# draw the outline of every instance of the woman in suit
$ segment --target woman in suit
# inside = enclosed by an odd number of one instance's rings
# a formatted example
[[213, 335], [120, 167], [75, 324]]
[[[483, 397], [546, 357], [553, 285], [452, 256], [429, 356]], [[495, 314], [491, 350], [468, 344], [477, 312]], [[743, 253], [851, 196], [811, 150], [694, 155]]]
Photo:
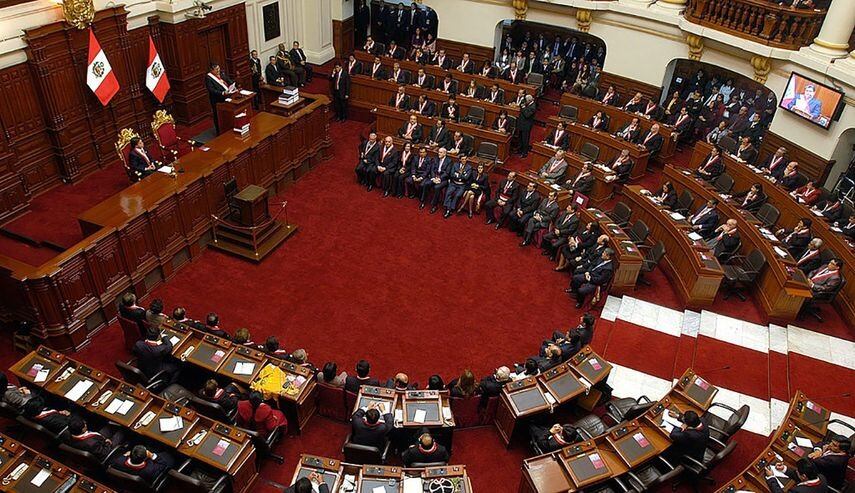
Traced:
[[588, 122], [588, 125], [594, 130], [607, 131], [607, 120], [605, 116], [602, 111], [597, 111], [591, 118]]
[[735, 200], [739, 208], [752, 213], [756, 213], [760, 208], [766, 202], [767, 198], [760, 183], [755, 183], [746, 191], [734, 194], [732, 198]]
[[464, 193], [461, 204], [457, 210], [458, 214], [462, 212], [464, 208], [468, 208], [468, 216], [471, 220], [473, 216], [473, 203], [474, 205], [475, 213], [480, 213], [481, 207], [489, 198], [490, 193], [489, 176], [485, 171], [484, 163], [479, 163], [475, 172], [471, 178], [467, 189]]
[[511, 133], [510, 121], [507, 115], [507, 111], [502, 109], [496, 119], [493, 121], [492, 128], [494, 130], [503, 133]]
[[469, 81], [471, 82], [464, 91], [462, 95], [467, 97], [480, 99], [480, 93], [479, 88], [474, 79]]
[[398, 167], [394, 175], [393, 194], [398, 198], [402, 198], [404, 194], [405, 182], [406, 177], [410, 176], [410, 172], [415, 156], [412, 147], [413, 146], [412, 142], [406, 142], [401, 153], [399, 155], [399, 160]]
[[667, 181], [662, 184], [661, 189], [655, 197], [659, 202], [662, 205], [671, 211], [677, 204], [677, 194], [671, 182]]

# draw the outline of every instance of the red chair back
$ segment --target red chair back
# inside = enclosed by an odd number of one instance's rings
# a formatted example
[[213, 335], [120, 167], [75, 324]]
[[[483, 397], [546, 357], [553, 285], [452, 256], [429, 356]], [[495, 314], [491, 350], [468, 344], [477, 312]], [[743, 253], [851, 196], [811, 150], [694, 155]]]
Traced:
[[480, 421], [482, 425], [490, 425], [493, 423], [497, 410], [499, 402], [500, 396], [493, 396], [486, 399], [486, 403], [481, 410]]
[[164, 124], [159, 127], [157, 132], [157, 136], [159, 140], [164, 147], [169, 148], [176, 146], [180, 143], [179, 142], [175, 126], [171, 124]]
[[130, 353], [135, 343], [141, 339], [140, 334], [141, 330], [139, 325], [135, 321], [119, 316], [118, 318], [124, 339], [124, 347]]
[[342, 421], [347, 421], [349, 416], [346, 406], [345, 393], [343, 387], [336, 387], [323, 382], [318, 382], [317, 407], [318, 414], [325, 417]]
[[345, 411], [347, 416], [351, 416], [353, 412], [358, 398], [358, 394], [353, 392], [345, 391]]
[[455, 424], [457, 428], [463, 428], [481, 425], [480, 418], [481, 396], [471, 396], [466, 398], [452, 397], [450, 400], [450, 405], [454, 418]]
[[175, 123], [173, 117], [164, 110], [157, 110], [154, 115], [151, 123], [151, 127], [160, 149], [161, 153], [161, 157], [164, 162], [173, 162], [178, 158], [180, 149], [180, 140], [177, 135]]

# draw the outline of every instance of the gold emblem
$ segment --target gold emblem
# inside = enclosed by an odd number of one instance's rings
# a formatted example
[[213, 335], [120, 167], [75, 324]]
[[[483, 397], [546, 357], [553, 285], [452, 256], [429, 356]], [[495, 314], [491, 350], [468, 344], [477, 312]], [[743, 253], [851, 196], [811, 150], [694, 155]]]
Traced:
[[93, 65], [92, 67], [92, 71], [93, 75], [98, 78], [102, 78], [104, 76], [105, 72], [105, 68], [104, 63], [100, 61], [96, 61]]
[[156, 62], [152, 65], [151, 72], [152, 76], [156, 78], [160, 76], [162, 74], [163, 70], [163, 69], [160, 63]]
[[63, 0], [62, 4], [63, 12], [66, 22], [79, 29], [85, 29], [94, 21], [95, 12], [93, 0]]

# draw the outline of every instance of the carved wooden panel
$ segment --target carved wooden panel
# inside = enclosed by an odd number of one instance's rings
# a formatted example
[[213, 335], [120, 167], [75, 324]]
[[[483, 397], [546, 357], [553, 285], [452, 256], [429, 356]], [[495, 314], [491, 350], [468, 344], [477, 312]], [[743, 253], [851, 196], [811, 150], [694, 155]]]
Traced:
[[206, 196], [204, 183], [200, 180], [192, 184], [179, 194], [178, 201], [180, 208], [183, 222], [187, 236], [193, 238], [200, 236], [210, 223], [210, 213], [208, 209], [208, 204]]
[[157, 261], [155, 241], [146, 215], [141, 215], [125, 226], [120, 232], [120, 237], [124, 259], [129, 272], [135, 280], [144, 275]]
[[11, 217], [27, 208], [30, 194], [21, 175], [15, 174], [8, 174], [0, 180], [0, 221], [6, 217]]
[[151, 227], [154, 235], [156, 250], [161, 258], [165, 258], [172, 255], [182, 245], [182, 241], [184, 237], [184, 228], [182, 223], [178, 206], [177, 195], [173, 195], [162, 200], [158, 205], [150, 214]]
[[208, 206], [211, 214], [220, 214], [227, 209], [227, 205], [223, 184], [228, 181], [231, 177], [229, 166], [220, 166], [207, 177], [205, 185]]
[[253, 150], [251, 161], [253, 169], [254, 184], [267, 188], [273, 183], [275, 176], [275, 166], [273, 152], [273, 137], [267, 139]]
[[70, 322], [74, 315], [87, 304], [97, 300], [95, 285], [88, 269], [84, 255], [78, 254], [62, 264], [62, 268], [55, 276], [56, 285], [66, 311], [65, 315]]
[[238, 189], [242, 189], [248, 185], [253, 183], [249, 161], [250, 159], [250, 152], [245, 152], [228, 164], [230, 175], [237, 179]]
[[123, 260], [118, 232], [114, 232], [98, 241], [95, 247], [87, 252], [86, 259], [94, 280], [98, 293], [111, 293], [115, 291], [115, 286], [120, 285], [128, 281], [128, 270]]
[[341, 21], [337, 20], [332, 20], [333, 36], [333, 43], [336, 57], [340, 59], [346, 58], [354, 49], [354, 36], [355, 30], [354, 17], [352, 16], [347, 19]]

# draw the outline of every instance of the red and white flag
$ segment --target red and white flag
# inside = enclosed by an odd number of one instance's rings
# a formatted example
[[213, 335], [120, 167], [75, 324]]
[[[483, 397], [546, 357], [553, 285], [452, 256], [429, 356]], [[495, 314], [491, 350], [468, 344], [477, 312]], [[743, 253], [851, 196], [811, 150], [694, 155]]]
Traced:
[[158, 101], [162, 103], [166, 95], [170, 88], [170, 84], [166, 75], [164, 67], [151, 37], [149, 35], [149, 43], [148, 66], [146, 72], [146, 87], [151, 91]]
[[87, 68], [87, 85], [95, 94], [104, 106], [108, 104], [114, 95], [118, 92], [120, 87], [117, 79], [105, 54], [97, 40], [93, 32], [90, 27], [89, 32], [88, 67]]

